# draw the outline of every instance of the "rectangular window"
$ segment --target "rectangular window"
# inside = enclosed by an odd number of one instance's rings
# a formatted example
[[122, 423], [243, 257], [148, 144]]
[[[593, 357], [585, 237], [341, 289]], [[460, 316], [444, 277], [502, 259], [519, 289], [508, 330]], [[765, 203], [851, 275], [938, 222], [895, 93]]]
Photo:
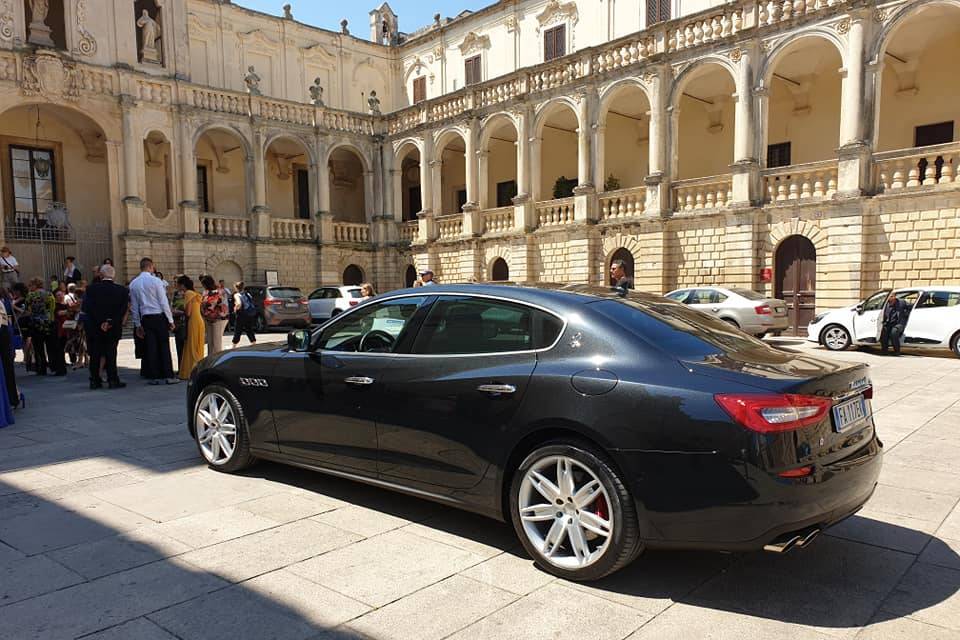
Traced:
[[10, 145], [11, 174], [13, 185], [15, 220], [22, 223], [33, 224], [44, 219], [49, 205], [57, 200], [55, 160], [53, 150]]
[[671, 0], [647, 0], [647, 27], [657, 23], [667, 21], [671, 19]]
[[791, 142], [784, 142], [782, 143], [772, 144], [768, 145], [767, 156], [767, 167], [772, 168], [789, 166], [791, 163]]
[[426, 77], [419, 77], [414, 79], [413, 84], [413, 101], [415, 104], [426, 100]]
[[505, 207], [513, 204], [513, 199], [517, 194], [517, 186], [516, 181], [512, 180], [511, 181], [501, 182], [496, 185], [497, 207]]
[[461, 212], [467, 201], [467, 193], [465, 189], [461, 189], [456, 191], [456, 212]]
[[919, 126], [915, 127], [915, 146], [917, 147], [951, 143], [954, 137], [954, 121]]
[[544, 61], [549, 61], [566, 55], [566, 25], [559, 25], [544, 32]]
[[305, 169], [297, 169], [296, 173], [297, 181], [296, 200], [297, 210], [297, 214], [300, 219], [310, 220], [310, 201], [309, 178], [309, 171]]
[[407, 220], [417, 220], [417, 215], [422, 209], [422, 205], [421, 186], [410, 186], [408, 192], [408, 207], [409, 215]]
[[465, 60], [465, 85], [469, 85], [478, 83], [482, 81], [481, 62], [481, 56], [477, 55]]
[[206, 165], [197, 165], [197, 202], [200, 212], [210, 213], [209, 204], [208, 175]]

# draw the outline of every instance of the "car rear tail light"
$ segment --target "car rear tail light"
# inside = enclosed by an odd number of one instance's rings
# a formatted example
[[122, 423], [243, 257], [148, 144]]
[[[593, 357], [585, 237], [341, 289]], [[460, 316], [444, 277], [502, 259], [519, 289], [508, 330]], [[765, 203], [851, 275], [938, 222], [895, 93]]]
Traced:
[[749, 429], [761, 433], [774, 433], [794, 430], [820, 422], [827, 414], [832, 405], [832, 399], [826, 398], [794, 394], [717, 394], [714, 399], [736, 422]]
[[299, 304], [303, 305], [307, 305], [308, 303], [308, 302], [307, 298], [300, 298], [299, 300]]
[[279, 299], [265, 299], [264, 301], [264, 305], [267, 306], [273, 306], [282, 305], [283, 301]]
[[768, 315], [772, 314], [772, 310], [769, 304], [763, 304], [755, 307], [755, 313], [759, 315]]
[[359, 303], [359, 301], [354, 299], [350, 299], [348, 304], [349, 304], [350, 307], [357, 306]]
[[873, 397], [874, 390], [872, 386], [866, 388], [862, 391], [863, 397], [866, 399], [872, 399]]
[[807, 477], [813, 474], [813, 466], [804, 466], [798, 468], [792, 469], [778, 473], [777, 475], [783, 478], [793, 479]]

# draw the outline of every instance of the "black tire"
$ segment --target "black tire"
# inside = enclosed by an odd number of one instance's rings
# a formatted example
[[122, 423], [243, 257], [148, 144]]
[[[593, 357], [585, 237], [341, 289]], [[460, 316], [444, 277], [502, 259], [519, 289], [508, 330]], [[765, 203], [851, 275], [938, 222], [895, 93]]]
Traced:
[[[638, 517], [634, 501], [610, 458], [600, 450], [588, 443], [575, 440], [555, 440], [539, 446], [527, 456], [514, 472], [510, 488], [509, 503], [511, 519], [516, 533], [527, 552], [541, 569], [556, 576], [573, 581], [594, 581], [622, 569], [642, 553], [644, 546], [639, 536]], [[560, 567], [548, 561], [529, 539], [520, 516], [519, 495], [525, 474], [539, 461], [552, 456], [566, 456], [587, 467], [603, 485], [609, 498], [609, 508], [614, 523], [609, 545], [603, 555], [586, 567], [573, 570]]]
[[[241, 405], [233, 393], [226, 387], [220, 384], [211, 384], [201, 390], [194, 405], [194, 440], [198, 447], [198, 451], [211, 469], [226, 473], [236, 473], [250, 467], [256, 462], [256, 458], [250, 453], [250, 440], [248, 430], [248, 423]], [[219, 464], [210, 463], [204, 455], [199, 440], [199, 430], [196, 426], [196, 419], [197, 410], [201, 404], [210, 394], [217, 394], [225, 399], [229, 403], [235, 417], [236, 425], [236, 441], [232, 455], [225, 463]]]
[[[843, 351], [849, 348], [852, 344], [852, 340], [849, 332], [842, 326], [838, 324], [831, 324], [824, 328], [821, 333], [819, 341], [824, 347], [831, 351]], [[837, 339], [831, 339], [832, 336], [837, 336]]]
[[734, 327], [735, 328], [739, 329], [741, 328], [738, 322], [730, 318], [721, 318], [722, 321]]
[[341, 315], [342, 311], [343, 310], [335, 308], [331, 313], [331, 319], [337, 317], [340, 313]]
[[960, 332], [958, 332], [951, 338], [951, 349], [956, 356], [960, 358]]

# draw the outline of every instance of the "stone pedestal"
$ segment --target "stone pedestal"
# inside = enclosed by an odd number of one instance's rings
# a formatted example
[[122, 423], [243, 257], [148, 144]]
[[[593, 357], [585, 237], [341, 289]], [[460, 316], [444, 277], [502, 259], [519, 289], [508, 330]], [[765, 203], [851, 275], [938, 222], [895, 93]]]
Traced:
[[144, 230], [144, 211], [145, 205], [144, 201], [137, 197], [126, 197], [123, 201], [126, 214], [127, 226], [127, 231], [140, 231]]
[[147, 63], [160, 65], [162, 64], [162, 60], [160, 52], [155, 46], [144, 46], [142, 52], [142, 62]]
[[537, 224], [535, 204], [528, 195], [514, 197], [514, 229], [523, 233], [527, 233], [536, 229]]
[[857, 197], [867, 190], [869, 183], [871, 164], [871, 155], [869, 146], [859, 142], [845, 145], [838, 150], [838, 174], [837, 197]]
[[574, 188], [574, 220], [578, 223], [594, 223], [597, 219], [597, 206], [596, 189], [591, 185], [581, 185]]
[[483, 213], [477, 205], [469, 204], [463, 206], [463, 226], [462, 237], [467, 238], [477, 237], [482, 235], [484, 226]]
[[200, 222], [199, 207], [196, 201], [185, 201], [180, 203], [181, 217], [183, 226], [182, 230], [184, 234], [196, 234], [200, 232]]
[[646, 191], [645, 215], [652, 217], [667, 217], [672, 214], [671, 197], [669, 183], [666, 182], [662, 173], [654, 173], [644, 179]]
[[42, 22], [33, 21], [29, 26], [28, 42], [34, 44], [42, 46], [52, 47], [56, 46], [51, 37], [51, 30], [47, 25]]
[[759, 163], [754, 160], [742, 160], [731, 165], [732, 183], [732, 200], [727, 206], [742, 208], [748, 208], [759, 201], [758, 185], [759, 181]]

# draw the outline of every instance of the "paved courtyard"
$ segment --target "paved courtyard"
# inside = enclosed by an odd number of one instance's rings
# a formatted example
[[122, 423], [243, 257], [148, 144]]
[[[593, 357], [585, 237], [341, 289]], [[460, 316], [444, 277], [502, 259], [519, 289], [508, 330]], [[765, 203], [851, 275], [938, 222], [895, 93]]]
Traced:
[[[123, 372], [131, 387], [120, 392], [88, 392], [82, 372], [64, 379], [21, 378], [29, 402], [14, 426], [0, 431], [0, 638], [14, 640], [76, 638], [103, 640], [372, 638], [376, 640], [462, 638], [531, 639], [824, 638], [836, 637], [930, 639], [960, 638], [960, 360], [949, 356], [888, 358], [851, 351], [834, 357], [870, 362], [876, 386], [874, 405], [886, 455], [880, 487], [866, 508], [803, 551], [779, 557], [768, 554], [650, 553], [605, 582], [586, 586], [557, 580], [536, 569], [520, 549], [509, 526], [415, 499], [274, 464], [260, 464], [243, 476], [233, 477], [206, 470], [185, 430], [183, 386], [154, 388], [140, 384], [131, 368]], [[133, 368], [131, 343], [123, 344], [122, 365]]]

